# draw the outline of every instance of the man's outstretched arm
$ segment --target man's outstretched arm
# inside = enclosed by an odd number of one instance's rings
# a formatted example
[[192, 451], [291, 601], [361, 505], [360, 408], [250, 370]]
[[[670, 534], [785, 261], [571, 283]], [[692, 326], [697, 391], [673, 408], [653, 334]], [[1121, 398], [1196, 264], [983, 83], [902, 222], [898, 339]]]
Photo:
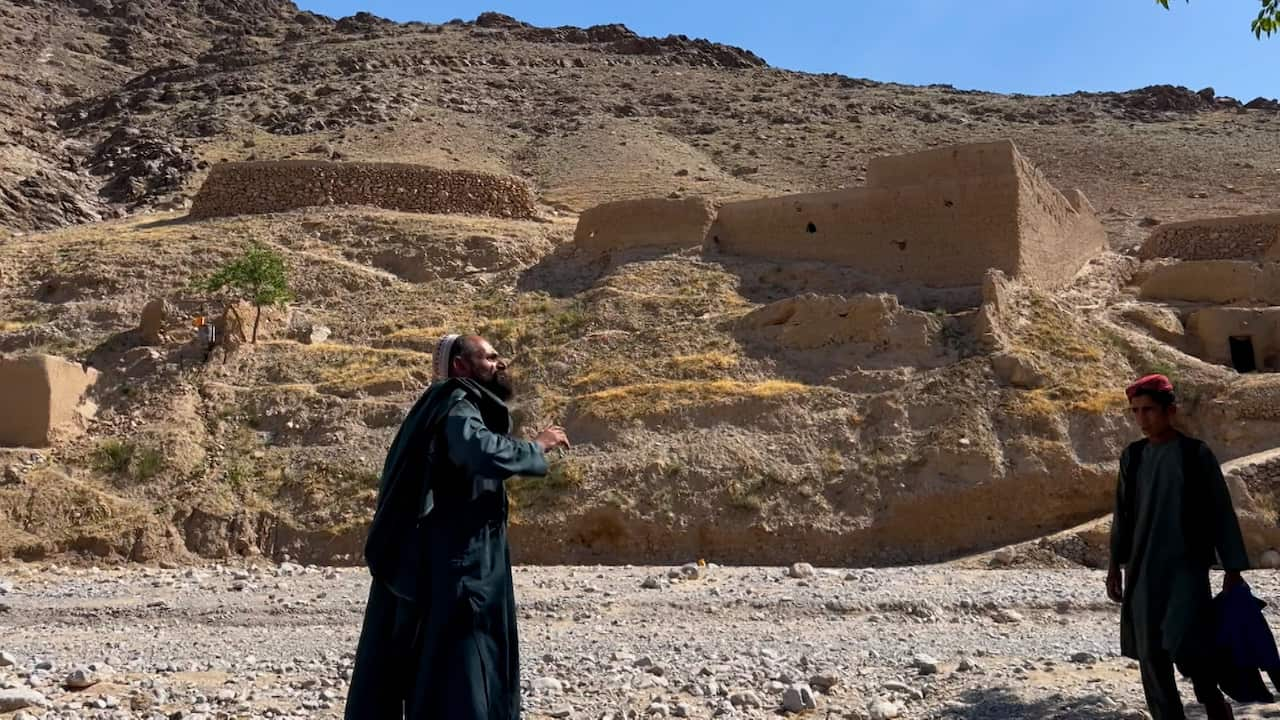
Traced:
[[450, 461], [468, 470], [472, 476], [503, 480], [515, 475], [544, 476], [548, 470], [545, 451], [553, 447], [567, 445], [562, 431], [557, 428], [546, 430], [534, 441], [528, 441], [493, 432], [487, 428], [478, 410], [470, 402], [460, 402], [451, 411], [445, 422], [445, 430]]

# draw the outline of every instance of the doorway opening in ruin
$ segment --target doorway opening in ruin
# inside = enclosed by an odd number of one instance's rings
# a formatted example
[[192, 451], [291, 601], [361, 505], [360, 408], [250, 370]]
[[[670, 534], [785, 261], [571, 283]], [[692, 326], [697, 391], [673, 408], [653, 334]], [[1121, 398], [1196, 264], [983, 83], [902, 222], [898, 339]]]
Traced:
[[811, 222], [807, 224], [806, 229], [808, 233], [816, 233], [817, 231], [816, 225]]
[[1231, 358], [1233, 366], [1237, 372], [1244, 373], [1255, 372], [1257, 369], [1252, 338], [1251, 336], [1234, 336], [1229, 338]]

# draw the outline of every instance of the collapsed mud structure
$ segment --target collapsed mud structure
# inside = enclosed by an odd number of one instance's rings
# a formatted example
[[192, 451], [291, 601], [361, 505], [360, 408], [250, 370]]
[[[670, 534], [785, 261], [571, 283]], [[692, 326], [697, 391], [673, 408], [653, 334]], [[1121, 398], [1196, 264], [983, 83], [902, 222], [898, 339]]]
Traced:
[[1051, 287], [1067, 283], [1086, 262], [1106, 249], [1106, 234], [1088, 200], [1077, 190], [1061, 194], [1021, 155], [1011, 141], [1002, 141], [930, 150], [902, 156], [873, 158], [868, 167], [867, 187], [727, 203], [713, 212], [705, 201], [695, 198], [672, 200], [647, 199], [612, 203], [583, 212], [575, 241], [593, 252], [646, 246], [685, 247], [702, 244], [708, 254], [763, 258], [779, 262], [807, 261], [845, 266], [889, 282], [943, 288], [980, 286], [987, 271], [994, 268], [1036, 286]]
[[[871, 162], [866, 188], [733, 202], [667, 197], [602, 204], [573, 218], [497, 218], [480, 207], [395, 211], [336, 203], [265, 215], [247, 214], [156, 223], [139, 219], [42, 239], [18, 254], [0, 245], [0, 266], [19, 279], [9, 294], [16, 329], [0, 336], [5, 351], [50, 346], [103, 371], [89, 396], [104, 409], [83, 436], [55, 443], [57, 465], [22, 450], [1, 456], [15, 481], [0, 487], [0, 514], [20, 519], [21, 532], [0, 533], [0, 556], [35, 558], [74, 552], [139, 560], [259, 554], [317, 563], [359, 563], [380, 463], [397, 425], [430, 378], [431, 347], [443, 331], [480, 331], [515, 359], [523, 374], [517, 416], [523, 427], [564, 424], [575, 444], [544, 479], [511, 479], [513, 554], [525, 563], [653, 563], [701, 558], [726, 563], [900, 564], [945, 560], [1024, 542], [1046, 542], [1055, 561], [1098, 563], [1098, 528], [1059, 535], [1106, 514], [1112, 502], [1116, 457], [1131, 436], [1121, 388], [1137, 373], [1168, 371], [1183, 391], [1187, 426], [1233, 466], [1232, 485], [1255, 559], [1279, 544], [1271, 453], [1280, 427], [1280, 376], [1250, 374], [1194, 357], [1211, 315], [1190, 323], [1183, 310], [1268, 309], [1270, 251], [1255, 223], [1224, 232], [1226, 248], [1192, 260], [1145, 259], [1109, 251], [1087, 199], [1054, 189], [1007, 141], [939, 149]], [[183, 361], [181, 343], [190, 333], [182, 299], [191, 267], [215, 267], [236, 253], [227, 237], [253, 237], [282, 253], [296, 282], [294, 299], [258, 338], [206, 364]], [[1227, 264], [1227, 281], [1178, 280], [1194, 262]], [[79, 267], [76, 284], [52, 285], [46, 270]], [[85, 505], [95, 507], [93, 524], [78, 519]], [[40, 321], [57, 308], [57, 325]]]
[[1205, 219], [1170, 224], [1155, 231], [1142, 247], [1140, 256], [1151, 261], [1140, 281], [1140, 297], [1172, 311], [1176, 321], [1168, 336], [1172, 345], [1212, 363], [1228, 366], [1240, 372], [1280, 371], [1280, 213], [1254, 216]]

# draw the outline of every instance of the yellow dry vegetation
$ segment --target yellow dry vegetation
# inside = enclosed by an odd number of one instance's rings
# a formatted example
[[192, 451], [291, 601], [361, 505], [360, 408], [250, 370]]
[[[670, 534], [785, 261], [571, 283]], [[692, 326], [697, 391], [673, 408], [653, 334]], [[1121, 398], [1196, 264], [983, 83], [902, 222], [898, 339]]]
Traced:
[[1103, 414], [1122, 409], [1124, 405], [1123, 387], [1128, 371], [1127, 362], [1100, 328], [1089, 324], [1055, 304], [1049, 297], [1034, 290], [1027, 290], [1021, 321], [1011, 334], [1011, 344], [1015, 351], [1034, 358], [1041, 367], [1053, 368], [1050, 385], [1020, 393], [1007, 408], [1014, 417], [1045, 418], [1064, 412]]
[[621, 386], [638, 385], [655, 382], [685, 380], [723, 380], [725, 374], [739, 367], [740, 359], [730, 352], [709, 352], [703, 353], [653, 358], [643, 358], [612, 356], [592, 359], [582, 372], [571, 380], [571, 386], [580, 392]]
[[430, 377], [432, 357], [425, 353], [393, 348], [378, 348], [332, 344], [298, 345], [305, 350], [304, 361], [315, 367], [315, 384], [318, 391], [346, 396], [362, 392], [378, 393], [381, 388], [418, 382]]
[[634, 384], [600, 391], [578, 397], [575, 402], [576, 409], [583, 415], [612, 420], [624, 420], [644, 415], [669, 413], [684, 407], [712, 405], [740, 399], [769, 399], [787, 396], [795, 396], [818, 392], [819, 388], [795, 382], [776, 380], [749, 382], [730, 380], [702, 381], [680, 380]]
[[732, 355], [711, 352], [688, 355], [679, 355], [670, 358], [668, 362], [672, 370], [683, 375], [707, 375], [725, 372], [738, 366], [740, 360]]

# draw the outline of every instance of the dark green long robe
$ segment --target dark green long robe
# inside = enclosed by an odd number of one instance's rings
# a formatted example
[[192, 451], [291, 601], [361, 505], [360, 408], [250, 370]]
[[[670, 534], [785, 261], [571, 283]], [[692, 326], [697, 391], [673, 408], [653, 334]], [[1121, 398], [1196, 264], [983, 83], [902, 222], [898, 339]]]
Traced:
[[365, 554], [373, 578], [346, 706], [346, 720], [433, 720], [437, 718], [512, 720], [520, 716], [519, 662], [515, 604], [506, 529], [508, 507], [504, 481], [515, 475], [546, 475], [546, 458], [537, 444], [508, 437], [512, 422], [506, 405], [486, 389], [469, 380], [453, 379], [433, 385], [410, 411], [388, 453]]
[[[1247, 570], [1248, 559], [1240, 529], [1218, 461], [1210, 449], [1198, 440], [1181, 436], [1164, 444], [1134, 443], [1122, 454], [1111, 540], [1111, 555], [1125, 567], [1125, 583], [1121, 617], [1121, 648], [1124, 655], [1136, 659], [1155, 657], [1163, 650], [1185, 670], [1196, 667], [1211, 657], [1213, 624], [1209, 570], [1216, 554], [1225, 570]], [[1142, 453], [1132, 485], [1125, 481], [1137, 453]]]

